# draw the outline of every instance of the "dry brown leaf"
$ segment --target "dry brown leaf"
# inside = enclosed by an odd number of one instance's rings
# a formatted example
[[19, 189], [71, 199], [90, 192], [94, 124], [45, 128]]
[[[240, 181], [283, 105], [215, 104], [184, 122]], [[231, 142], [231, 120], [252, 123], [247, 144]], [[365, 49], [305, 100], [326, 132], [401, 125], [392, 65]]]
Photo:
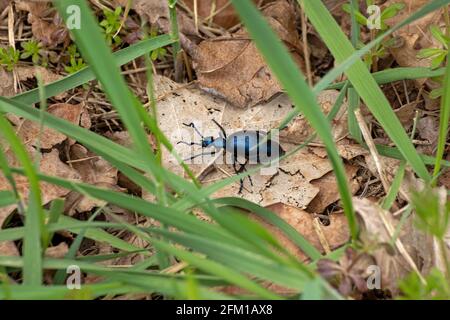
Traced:
[[49, 258], [61, 259], [65, 257], [69, 250], [67, 243], [63, 242], [62, 242], [56, 246], [50, 247], [45, 250], [45, 256]]
[[[308, 120], [302, 116], [294, 119], [287, 128], [281, 131], [280, 135], [280, 139], [293, 143], [300, 144], [306, 141], [309, 137], [315, 133], [314, 129], [310, 126]], [[342, 111], [338, 113], [332, 122], [332, 130], [335, 141], [338, 141], [348, 133], [346, 115], [347, 104], [345, 101], [341, 107]], [[335, 90], [328, 90], [320, 93], [317, 98], [319, 106], [320, 106], [322, 111], [326, 114], [330, 112], [339, 95], [339, 92]], [[318, 138], [315, 141], [320, 142]]]
[[[275, 213], [281, 218], [294, 228], [310, 243], [323, 253], [325, 252], [323, 247], [313, 225], [314, 216], [303, 210], [290, 206], [279, 203], [268, 207], [268, 209]], [[344, 214], [330, 214], [330, 224], [327, 226], [321, 224], [321, 228], [329, 246], [333, 250], [340, 247], [349, 241], [349, 231], [347, 221]], [[262, 222], [267, 228], [280, 242], [286, 249], [300, 260], [302, 261], [307, 260], [306, 255], [280, 231], [276, 228], [264, 222], [259, 218], [254, 218], [257, 220]]]
[[[35, 77], [39, 73], [42, 77], [43, 83], [46, 84], [59, 80], [61, 76], [54, 73], [48, 69], [38, 66], [34, 67], [22, 66], [17, 66], [14, 70], [16, 81], [24, 81]], [[15, 92], [14, 83], [14, 75], [12, 72], [8, 72], [2, 68], [0, 71], [0, 95], [3, 96], [8, 97], [16, 95], [19, 92]], [[66, 95], [64, 92], [55, 98], [60, 99]]]
[[[170, 33], [170, 29], [169, 12], [166, 0], [133, 0], [132, 7], [144, 21], [148, 21], [152, 25], [156, 25], [165, 33]], [[194, 45], [188, 38], [188, 36], [196, 36], [197, 34], [193, 20], [189, 18], [185, 12], [181, 10], [177, 10], [177, 18], [180, 38], [180, 42], [183, 48], [188, 52]]]
[[28, 11], [28, 23], [31, 23], [32, 29], [33, 37], [48, 47], [55, 46], [70, 40], [69, 33], [62, 20], [56, 12], [49, 7], [50, 1], [16, 1], [16, 10]]
[[[70, 147], [69, 155], [72, 168], [78, 172], [83, 182], [102, 188], [104, 188], [121, 191], [117, 184], [117, 180], [118, 170], [102, 158], [89, 151], [84, 146], [77, 144], [75, 144]], [[67, 197], [66, 210], [69, 214], [73, 214], [75, 211], [80, 212], [84, 212], [89, 211], [104, 204], [101, 200], [85, 197], [76, 192], [72, 191]]]
[[[307, 207], [307, 212], [317, 213], [321, 213], [330, 205], [334, 203], [340, 199], [339, 188], [336, 181], [336, 177], [332, 171], [321, 178], [311, 182], [312, 185], [319, 188], [320, 191]], [[358, 167], [350, 165], [345, 165], [345, 169], [352, 194], [354, 194], [358, 191], [360, 186], [359, 183], [355, 177], [358, 170]]]
[[384, 215], [386, 220], [395, 227], [396, 223], [389, 212], [384, 211], [379, 206], [367, 199], [363, 199], [353, 198], [355, 210], [361, 218], [362, 222], [361, 226], [363, 230], [360, 237], [364, 243], [371, 244], [376, 244], [377, 248], [372, 252], [377, 264], [380, 268], [382, 278], [381, 285], [383, 289], [389, 288], [394, 293], [397, 289], [397, 280], [405, 277], [411, 270], [404, 258], [389, 245], [391, 237], [380, 215]]
[[[235, 105], [243, 108], [267, 101], [276, 94], [283, 90], [255, 46], [244, 29], [240, 29], [230, 37], [218, 38], [202, 41], [193, 55], [193, 65], [198, 77], [199, 85], [208, 92], [226, 99]], [[282, 0], [270, 4], [264, 9], [263, 13], [272, 27], [293, 52], [293, 58], [303, 67], [303, 60], [300, 55], [300, 46], [295, 27], [295, 16], [293, 7], [286, 1]]]
[[[63, 134], [47, 127], [44, 127], [40, 135], [41, 129], [40, 124], [30, 120], [17, 121], [16, 117], [9, 118], [16, 124], [16, 131], [18, 135], [25, 144], [36, 146], [40, 140], [40, 148], [49, 149], [55, 145], [64, 141], [68, 138]], [[83, 104], [74, 105], [63, 103], [50, 105], [47, 109], [48, 113], [77, 125], [82, 124], [88, 128], [90, 127], [90, 122], [88, 113]]]

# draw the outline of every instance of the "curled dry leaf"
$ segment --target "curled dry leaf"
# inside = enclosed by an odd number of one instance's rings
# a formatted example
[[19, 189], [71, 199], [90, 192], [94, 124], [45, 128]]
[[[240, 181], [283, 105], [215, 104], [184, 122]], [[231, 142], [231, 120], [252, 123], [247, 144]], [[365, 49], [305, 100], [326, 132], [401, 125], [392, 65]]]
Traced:
[[[10, 117], [10, 120], [16, 124], [16, 131], [18, 135], [25, 144], [29, 144], [36, 147], [40, 141], [40, 147], [44, 149], [49, 149], [67, 139], [65, 135], [54, 130], [44, 126], [41, 134], [41, 128], [40, 124], [30, 120], [19, 120], [14, 117]], [[74, 105], [63, 103], [57, 103], [59, 104], [54, 104], [48, 107], [47, 112], [55, 116], [63, 119], [77, 125], [81, 124], [83, 127], [90, 128], [90, 118], [83, 104]]]
[[[229, 37], [218, 38], [202, 41], [193, 55], [193, 65], [198, 77], [199, 84], [201, 88], [213, 94], [224, 98], [239, 107], [243, 108], [267, 101], [282, 90], [278, 82], [244, 29], [240, 29]], [[286, 0], [282, 0], [270, 4], [264, 9], [263, 13], [272, 27], [292, 52], [292, 56], [303, 69], [304, 62], [300, 54], [300, 43], [296, 31], [294, 8]]]

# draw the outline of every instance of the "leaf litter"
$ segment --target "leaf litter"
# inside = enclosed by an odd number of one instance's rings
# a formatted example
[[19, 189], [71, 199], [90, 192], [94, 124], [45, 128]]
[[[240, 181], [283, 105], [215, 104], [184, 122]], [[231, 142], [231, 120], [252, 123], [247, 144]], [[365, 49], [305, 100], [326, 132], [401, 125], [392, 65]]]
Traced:
[[[194, 1], [186, 0], [178, 7], [178, 14], [182, 47], [192, 60], [191, 66], [197, 77], [195, 83], [180, 85], [163, 76], [155, 76], [159, 125], [183, 159], [198, 152], [201, 148], [177, 144], [181, 140], [198, 142], [200, 137], [182, 123], [195, 122], [205, 136], [217, 136], [219, 131], [212, 119], [217, 120], [229, 134], [242, 129], [255, 129], [268, 131], [277, 127], [282, 119], [292, 110], [292, 105], [252, 43], [231, 6], [227, 6], [227, 1], [215, 0], [215, 9], [210, 1], [197, 0], [198, 22], [194, 18]], [[291, 225], [321, 252], [326, 253], [347, 244], [349, 237], [347, 222], [339, 207], [339, 194], [335, 177], [320, 140], [316, 140], [281, 162], [274, 173], [264, 175], [259, 172], [252, 174], [253, 186], [245, 178], [243, 194], [238, 195], [239, 182], [229, 185], [215, 193], [212, 197], [240, 196], [268, 208]], [[399, 226], [399, 215], [383, 210], [378, 204], [367, 199], [354, 198], [355, 206], [363, 226], [361, 240], [367, 245], [372, 256], [365, 256], [357, 267], [352, 263], [359, 255], [348, 249], [339, 262], [324, 262], [319, 271], [335, 275], [336, 269], [344, 275], [338, 291], [347, 295], [365, 279], [367, 264], [374, 263], [381, 266], [383, 287], [398, 293], [397, 280], [416, 268], [420, 274], [426, 274], [432, 266], [438, 264], [435, 243], [414, 227], [412, 215], [401, 226], [398, 243], [392, 243], [392, 229]], [[9, 115], [10, 120], [31, 156], [40, 155], [40, 170], [47, 174], [92, 184], [104, 188], [133, 193], [146, 199], [153, 200], [108, 163], [76, 142], [50, 129], [43, 129], [39, 145], [40, 125]], [[345, 168], [352, 193], [356, 195], [364, 182], [369, 189], [372, 182], [361, 175], [365, 169], [370, 179], [378, 176], [372, 155], [348, 137], [346, 106], [345, 101], [341, 111], [332, 121], [333, 133], [339, 153], [345, 161]], [[440, 46], [430, 35], [429, 26], [442, 23], [442, 13], [436, 12], [397, 32], [401, 47], [390, 48], [393, 59], [400, 66], [429, 66], [430, 61], [417, 59], [419, 48]], [[298, 30], [298, 13], [287, 0], [263, 1], [262, 12], [288, 48], [301, 69], [305, 71], [303, 49]], [[49, 46], [66, 45], [69, 37], [60, 27], [60, 19], [47, 2], [16, 1], [15, 9], [25, 12], [34, 37]], [[37, 71], [43, 75], [44, 83], [52, 82], [62, 77], [48, 68], [18, 65], [14, 74], [0, 70], [1, 96], [12, 96], [21, 91], [20, 83], [34, 78]], [[41, 183], [45, 205], [59, 197], [66, 197], [65, 213], [71, 215], [85, 213], [104, 204], [46, 183]], [[158, 26], [164, 33], [169, 31], [169, 15], [165, 0], [140, 1], [134, 0], [131, 8], [145, 21]], [[221, 154], [189, 166], [205, 186], [235, 174], [233, 168], [220, 162]], [[66, 103], [49, 105], [49, 112], [84, 128], [93, 130], [88, 109], [84, 104], [67, 104], [66, 96], [62, 95], [55, 99]], [[299, 116], [280, 132], [281, 145], [288, 152], [315, 133], [303, 117]], [[308, 39], [315, 80], [333, 64], [329, 53], [314, 30], [308, 30]], [[417, 138], [426, 143], [417, 148], [425, 153], [432, 154], [435, 147], [438, 118], [429, 112], [417, 118]], [[405, 128], [410, 128], [418, 107], [423, 107], [429, 111], [439, 110], [439, 105], [423, 93], [424, 104], [408, 101], [395, 110]], [[399, 197], [394, 205], [396, 209], [408, 201], [410, 189], [420, 190], [422, 183], [407, 169]], [[308, 261], [304, 253], [277, 229], [253, 215], [292, 253], [301, 261]], [[328, 90], [318, 96], [319, 105], [326, 114], [330, 111], [338, 95], [338, 91]], [[425, 1], [407, 1], [405, 12], [389, 20], [389, 24], [395, 24], [423, 5]], [[165, 167], [181, 176], [185, 174], [172, 154], [164, 150], [163, 159]], [[127, 131], [100, 132], [120, 144], [129, 146], [130, 142]], [[398, 169], [399, 161], [383, 157], [387, 179], [391, 183]], [[14, 175], [21, 197], [26, 200], [29, 188], [26, 178]], [[20, 255], [13, 242], [1, 242], [0, 249], [1, 254]], [[343, 1], [330, 0], [325, 2], [337, 17], [345, 18], [340, 9]], [[47, 250], [47, 256], [60, 257], [68, 251], [62, 243]], [[17, 206], [0, 209], [1, 226]], [[434, 89], [435, 85], [429, 80], [416, 80], [416, 88]], [[0, 190], [11, 190], [5, 178], [0, 175]], [[20, 165], [7, 149], [10, 166]], [[447, 171], [440, 178], [441, 184], [450, 185]], [[110, 246], [99, 246], [102, 252], [112, 253]], [[127, 0], [113, 0], [118, 5], [126, 6]], [[8, 2], [0, 1], [0, 11], [6, 9]], [[389, 141], [382, 134], [378, 141]], [[382, 197], [375, 193], [374, 201]], [[385, 5], [397, 2], [388, 0]], [[131, 214], [126, 217], [133, 222]], [[149, 144], [154, 142], [149, 135]]]

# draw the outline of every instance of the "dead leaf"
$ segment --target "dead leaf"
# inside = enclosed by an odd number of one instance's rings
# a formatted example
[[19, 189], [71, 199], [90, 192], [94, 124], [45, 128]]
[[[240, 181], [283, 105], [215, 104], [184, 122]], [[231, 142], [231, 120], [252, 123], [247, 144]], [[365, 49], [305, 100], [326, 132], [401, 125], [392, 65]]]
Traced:
[[15, 6], [17, 10], [28, 11], [28, 23], [31, 23], [32, 29], [33, 37], [48, 47], [55, 46], [70, 40], [69, 33], [62, 20], [54, 9], [49, 6], [50, 2], [48, 1], [39, 1], [35, 2], [29, 1], [17, 1]]
[[45, 250], [45, 256], [49, 258], [60, 259], [64, 258], [68, 252], [69, 250], [67, 243], [63, 242], [62, 242], [56, 246], [50, 247]]
[[[122, 190], [117, 185], [117, 181], [118, 170], [102, 158], [89, 151], [83, 146], [78, 144], [74, 144], [70, 148], [69, 154], [71, 167], [78, 172], [83, 182], [102, 188], [105, 188], [120, 191]], [[73, 214], [75, 211], [80, 212], [86, 212], [91, 210], [95, 207], [103, 206], [104, 201], [87, 197], [73, 191], [67, 196], [66, 207], [68, 214]]]
[[[54, 130], [44, 126], [41, 134], [41, 127], [39, 123], [29, 120], [25, 120], [18, 122], [12, 118], [10, 118], [17, 126], [16, 132], [25, 144], [36, 146], [40, 140], [40, 148], [49, 149], [55, 145], [64, 141], [68, 138], [63, 134]], [[90, 125], [89, 116], [83, 104], [74, 105], [63, 103], [57, 103], [59, 104], [54, 104], [48, 107], [47, 112], [55, 116], [68, 121], [76, 125], [83, 124], [89, 129]]]
[[[244, 29], [240, 29], [229, 37], [218, 38], [202, 41], [193, 55], [193, 65], [198, 77], [200, 87], [208, 92], [226, 99], [235, 105], [242, 108], [267, 101], [283, 90]], [[300, 54], [301, 50], [295, 27], [295, 16], [293, 7], [286, 1], [282, 0], [270, 4], [262, 11], [268, 22], [290, 49], [295, 60], [303, 68], [303, 60]]]
[[[310, 202], [307, 208], [307, 212], [318, 213], [322, 213], [330, 205], [334, 203], [340, 199], [339, 187], [338, 187], [335, 174], [331, 172], [320, 178], [310, 183], [319, 189], [319, 192], [315, 198]], [[355, 166], [349, 165], [345, 165], [345, 169], [352, 194], [355, 194], [359, 190], [360, 186], [355, 176], [359, 168]]]
[[[39, 73], [42, 77], [43, 83], [46, 84], [59, 80], [61, 76], [54, 73], [49, 69], [38, 66], [34, 67], [22, 66], [17, 66], [14, 70], [17, 81], [24, 81], [35, 77]], [[14, 86], [14, 76], [13, 72], [8, 72], [2, 68], [0, 70], [0, 96], [10, 97], [15, 95], [20, 92], [16, 92]], [[59, 99], [63, 98], [67, 93], [63, 93], [55, 97]]]
[[[267, 208], [276, 214], [290, 225], [311, 244], [324, 254], [325, 251], [323, 247], [313, 225], [314, 221], [314, 216], [303, 210], [290, 206], [278, 203]], [[327, 226], [321, 224], [321, 228], [329, 246], [333, 250], [338, 248], [348, 242], [349, 238], [349, 231], [347, 221], [343, 214], [330, 214], [330, 224]], [[254, 219], [262, 223], [277, 239], [286, 249], [301, 261], [308, 260], [306, 255], [301, 251], [299, 247], [286, 237], [283, 232], [254, 215], [253, 214]]]

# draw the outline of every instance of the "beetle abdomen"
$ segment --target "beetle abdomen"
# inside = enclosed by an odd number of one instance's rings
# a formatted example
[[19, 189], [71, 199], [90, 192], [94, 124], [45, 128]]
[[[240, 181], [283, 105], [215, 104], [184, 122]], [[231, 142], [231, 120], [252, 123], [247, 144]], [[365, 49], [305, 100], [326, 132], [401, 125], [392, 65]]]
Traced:
[[232, 160], [240, 158], [243, 158], [251, 164], [267, 163], [276, 159], [284, 153], [278, 142], [268, 139], [264, 141], [267, 135], [263, 132], [256, 130], [244, 130], [232, 134], [227, 138], [225, 152], [232, 155]]

